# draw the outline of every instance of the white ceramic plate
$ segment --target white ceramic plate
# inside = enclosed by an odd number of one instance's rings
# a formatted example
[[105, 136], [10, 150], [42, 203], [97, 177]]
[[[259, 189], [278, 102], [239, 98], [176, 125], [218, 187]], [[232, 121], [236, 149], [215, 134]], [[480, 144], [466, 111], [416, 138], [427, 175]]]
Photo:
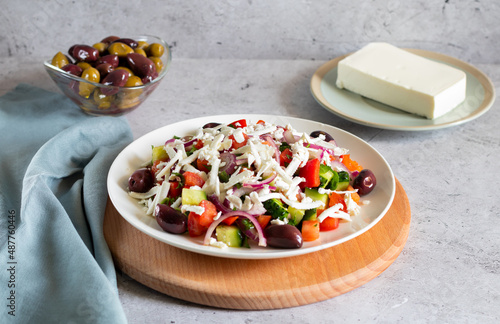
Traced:
[[420, 131], [444, 128], [459, 125], [472, 120], [484, 114], [493, 104], [495, 97], [495, 89], [490, 79], [475, 67], [455, 58], [434, 52], [412, 49], [407, 50], [413, 53], [457, 68], [465, 72], [467, 77], [466, 98], [464, 102], [445, 115], [433, 120], [429, 120], [403, 111], [366, 98], [344, 89], [337, 88], [335, 84], [337, 77], [337, 68], [338, 62], [348, 55], [341, 56], [326, 63], [316, 71], [311, 80], [311, 91], [315, 99], [326, 109], [337, 115], [353, 122], [369, 126], [385, 129], [412, 131]]
[[[117, 157], [111, 167], [108, 175], [107, 184], [109, 196], [117, 211], [134, 227], [152, 237], [166, 243], [179, 248], [203, 254], [227, 258], [250, 259], [268, 259], [295, 256], [320, 250], [348, 241], [365, 232], [377, 223], [385, 214], [391, 205], [395, 194], [395, 180], [391, 168], [383, 157], [369, 144], [357, 137], [343, 130], [327, 125], [302, 119], [269, 115], [222, 115], [194, 119], [180, 122], [160, 128], [149, 133], [138, 139], [125, 148]], [[305, 242], [302, 248], [293, 250], [265, 248], [252, 244], [250, 249], [246, 248], [229, 248], [223, 249], [203, 245], [203, 236], [192, 238], [188, 234], [178, 235], [167, 233], [161, 229], [154, 218], [146, 215], [137, 201], [128, 195], [127, 186], [129, 176], [145, 162], [151, 159], [151, 145], [161, 145], [175, 135], [182, 136], [193, 134], [196, 128], [200, 127], [209, 122], [229, 123], [244, 118], [256, 123], [260, 119], [279, 125], [291, 124], [296, 130], [309, 133], [315, 130], [324, 130], [333, 136], [339, 146], [349, 149], [352, 157], [366, 168], [370, 168], [377, 177], [377, 187], [365, 198], [371, 202], [362, 207], [362, 213], [353, 217], [352, 223], [342, 222], [337, 230], [321, 233], [320, 239], [314, 242]]]

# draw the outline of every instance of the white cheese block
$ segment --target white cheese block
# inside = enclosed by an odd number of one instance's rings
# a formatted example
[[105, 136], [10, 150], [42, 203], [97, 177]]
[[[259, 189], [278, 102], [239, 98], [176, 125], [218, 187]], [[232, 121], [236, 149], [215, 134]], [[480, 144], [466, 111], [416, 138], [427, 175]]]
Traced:
[[453, 67], [424, 58], [386, 43], [370, 43], [358, 51], [340, 61], [338, 65], [338, 75], [336, 83], [337, 87], [346, 89], [366, 97], [405, 111], [431, 119], [439, 117], [450, 111], [465, 100], [466, 90], [466, 76], [464, 72]]

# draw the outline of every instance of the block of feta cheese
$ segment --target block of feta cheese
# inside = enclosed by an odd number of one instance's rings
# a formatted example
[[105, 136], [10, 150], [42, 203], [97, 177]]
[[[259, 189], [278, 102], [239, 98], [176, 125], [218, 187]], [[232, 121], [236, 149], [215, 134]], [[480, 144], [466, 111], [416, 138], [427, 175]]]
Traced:
[[358, 51], [339, 61], [338, 66], [336, 83], [337, 87], [346, 89], [363, 96], [405, 111], [431, 119], [437, 118], [452, 110], [465, 100], [466, 92], [466, 76], [464, 72], [452, 67], [414, 54], [386, 43], [370, 43]]

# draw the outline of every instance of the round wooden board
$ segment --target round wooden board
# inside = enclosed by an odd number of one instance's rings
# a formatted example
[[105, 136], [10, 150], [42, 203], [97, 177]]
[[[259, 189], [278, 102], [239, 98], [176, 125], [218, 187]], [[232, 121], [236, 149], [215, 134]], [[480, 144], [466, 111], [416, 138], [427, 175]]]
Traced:
[[364, 284], [379, 275], [395, 260], [402, 250], [407, 239], [410, 226], [411, 214], [409, 202], [405, 192], [400, 183], [396, 179], [396, 192], [393, 204], [385, 216], [372, 228], [363, 234], [347, 242], [321, 251], [294, 257], [265, 260], [243, 260], [222, 258], [203, 255], [176, 248], [152, 238], [136, 229], [122, 218], [108, 199], [104, 221], [104, 234], [117, 267], [132, 278], [153, 289], [173, 297], [196, 303], [220, 308], [253, 310], [285, 308], [309, 304], [331, 298], [347, 292]]

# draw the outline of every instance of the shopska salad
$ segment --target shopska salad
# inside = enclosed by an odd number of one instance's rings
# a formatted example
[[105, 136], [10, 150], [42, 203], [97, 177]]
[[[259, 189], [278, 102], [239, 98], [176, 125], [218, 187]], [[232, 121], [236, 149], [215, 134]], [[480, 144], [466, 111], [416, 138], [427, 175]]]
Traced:
[[355, 161], [351, 159], [347, 149], [339, 147], [330, 135], [322, 131], [316, 131], [309, 134], [299, 133], [289, 125], [283, 127], [260, 120], [255, 124], [243, 119], [226, 125], [215, 123], [206, 124], [193, 135], [181, 138], [175, 137], [166, 141], [165, 145], [152, 147], [152, 159], [129, 177], [129, 194], [144, 206], [146, 214], [155, 217], [160, 227], [167, 232], [175, 234], [187, 233], [193, 237], [204, 235], [204, 244], [219, 247], [249, 247], [253, 244], [278, 248], [300, 248], [304, 241], [313, 241], [319, 239], [321, 231], [335, 230], [341, 221], [350, 221], [351, 217], [359, 213], [361, 206], [360, 197], [372, 191], [376, 184], [376, 178], [370, 170], [364, 169]]

